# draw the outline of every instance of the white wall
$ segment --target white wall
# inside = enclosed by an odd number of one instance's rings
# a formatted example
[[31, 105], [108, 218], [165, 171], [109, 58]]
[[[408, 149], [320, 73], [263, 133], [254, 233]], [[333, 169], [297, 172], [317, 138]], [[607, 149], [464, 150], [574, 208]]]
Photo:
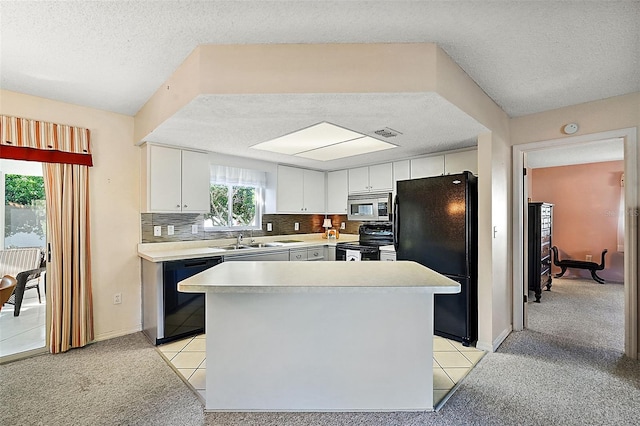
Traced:
[[[140, 263], [137, 253], [137, 244], [140, 239], [139, 175], [140, 163], [140, 149], [133, 144], [133, 117], [78, 106], [8, 91], [0, 91], [0, 114], [9, 115], [87, 128], [91, 130], [91, 143], [94, 165], [90, 170], [90, 209], [92, 264], [92, 278], [96, 340], [100, 340], [130, 333], [141, 329], [141, 306]], [[113, 295], [116, 291], [122, 293], [122, 304], [112, 305]]]

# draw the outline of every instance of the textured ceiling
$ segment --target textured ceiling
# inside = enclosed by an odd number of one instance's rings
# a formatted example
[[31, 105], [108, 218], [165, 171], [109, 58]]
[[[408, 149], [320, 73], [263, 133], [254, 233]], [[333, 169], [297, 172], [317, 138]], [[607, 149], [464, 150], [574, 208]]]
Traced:
[[[428, 153], [467, 147], [476, 145], [476, 136], [487, 129], [435, 93], [410, 93], [406, 94], [375, 94], [241, 95], [201, 95], [153, 131], [145, 140], [159, 143], [174, 144], [178, 141], [184, 146], [227, 154], [329, 170], [402, 158]], [[400, 146], [391, 150], [323, 162], [251, 149], [252, 145], [272, 139], [322, 121], [326, 121]], [[377, 136], [374, 131], [388, 127], [403, 133], [395, 137], [385, 138]]]
[[[640, 1], [227, 1], [65, 1], [1, 1], [0, 8], [0, 88], [133, 116], [198, 44], [434, 42], [450, 55], [508, 115], [518, 116], [628, 93], [640, 91]], [[366, 134], [373, 127], [389, 125], [379, 116], [361, 117], [373, 109], [343, 111], [345, 120], [340, 125], [363, 124], [352, 129]], [[223, 126], [215, 130], [232, 137], [241, 136], [246, 140], [268, 139], [252, 132], [242, 134]], [[438, 130], [431, 128], [425, 130], [439, 133], [469, 124], [466, 117], [459, 123], [450, 122]], [[165, 135], [177, 130], [187, 117], [182, 112]], [[303, 128], [320, 120], [310, 116], [299, 121]], [[440, 144], [445, 141], [425, 132], [424, 140]], [[284, 126], [262, 124], [266, 134]], [[182, 134], [174, 134], [181, 140], [170, 143], [192, 143]], [[220, 105], [220, 109], [240, 107], [231, 101]], [[456, 139], [448, 148], [466, 144], [465, 139]], [[189, 106], [197, 111], [204, 98]], [[252, 110], [235, 109], [247, 117]], [[350, 100], [349, 105], [362, 107], [362, 103]], [[431, 152], [433, 147], [425, 146], [421, 150]], [[408, 104], [400, 110], [409, 111]]]

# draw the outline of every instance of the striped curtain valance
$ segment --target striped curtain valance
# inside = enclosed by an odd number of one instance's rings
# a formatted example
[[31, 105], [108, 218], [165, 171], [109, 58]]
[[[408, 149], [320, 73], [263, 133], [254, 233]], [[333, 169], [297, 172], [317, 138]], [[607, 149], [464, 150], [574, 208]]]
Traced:
[[90, 150], [90, 131], [87, 129], [65, 125], [22, 118], [2, 115], [0, 119], [0, 158], [5, 158], [18, 160], [37, 161], [51, 163], [76, 164], [92, 166], [92, 156]]

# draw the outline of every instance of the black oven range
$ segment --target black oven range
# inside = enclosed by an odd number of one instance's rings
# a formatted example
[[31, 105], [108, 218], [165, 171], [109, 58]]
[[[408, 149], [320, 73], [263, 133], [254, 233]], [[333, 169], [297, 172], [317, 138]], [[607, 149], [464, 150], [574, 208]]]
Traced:
[[379, 247], [393, 244], [393, 227], [391, 222], [368, 222], [359, 226], [359, 242], [340, 242], [336, 244], [336, 261], [359, 261], [380, 260]]

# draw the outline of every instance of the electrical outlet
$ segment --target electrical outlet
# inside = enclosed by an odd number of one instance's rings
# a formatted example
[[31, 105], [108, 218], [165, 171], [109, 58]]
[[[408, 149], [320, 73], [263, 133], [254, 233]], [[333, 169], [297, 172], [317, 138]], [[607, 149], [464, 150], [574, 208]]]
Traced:
[[296, 222], [294, 224], [294, 230], [298, 231], [299, 229], [299, 224], [300, 223]]
[[191, 230], [192, 234], [198, 234], [198, 225], [192, 225], [192, 226]]
[[273, 230], [272, 223], [267, 223], [267, 231], [270, 232]]
[[174, 230], [174, 225], [168, 225], [167, 228], [167, 235], [174, 235], [174, 234], [175, 228]]
[[345, 222], [341, 222], [340, 230], [341, 229], [346, 229], [346, 224]]
[[161, 236], [161, 226], [155, 226], [153, 227], [154, 231], [154, 236]]
[[121, 293], [115, 293], [113, 297], [113, 303], [114, 305], [119, 304], [121, 304], [122, 300], [121, 297], [122, 297]]

